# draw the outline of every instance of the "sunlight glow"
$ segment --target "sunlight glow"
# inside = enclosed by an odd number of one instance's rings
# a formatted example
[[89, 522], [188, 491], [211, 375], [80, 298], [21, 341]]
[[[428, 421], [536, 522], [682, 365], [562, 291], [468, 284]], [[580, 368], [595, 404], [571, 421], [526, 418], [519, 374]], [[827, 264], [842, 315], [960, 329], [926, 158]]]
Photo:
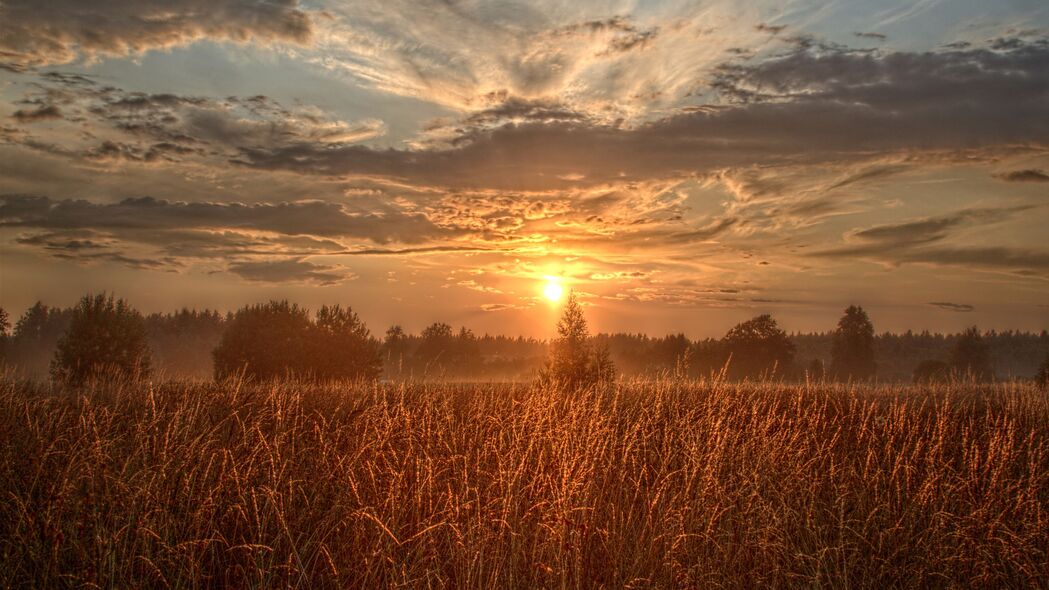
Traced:
[[548, 281], [543, 290], [543, 294], [550, 302], [556, 302], [560, 300], [564, 292], [563, 286], [555, 280], [552, 279]]

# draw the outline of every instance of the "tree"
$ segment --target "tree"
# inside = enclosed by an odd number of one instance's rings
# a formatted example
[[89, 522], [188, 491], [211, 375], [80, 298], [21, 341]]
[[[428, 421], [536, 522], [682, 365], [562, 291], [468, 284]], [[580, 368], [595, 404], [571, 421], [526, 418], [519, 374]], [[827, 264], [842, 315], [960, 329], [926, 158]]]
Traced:
[[947, 382], [950, 378], [950, 367], [947, 363], [937, 360], [925, 360], [918, 364], [913, 373], [913, 382], [917, 384], [927, 384]]
[[453, 342], [452, 353], [448, 364], [456, 373], [463, 374], [473, 372], [481, 368], [482, 364], [479, 344], [477, 338], [471, 330], [465, 327], [461, 327]]
[[401, 326], [395, 325], [387, 329], [382, 346], [385, 366], [387, 373], [394, 373], [401, 374], [404, 369], [404, 364], [407, 356], [409, 344], [408, 337]]
[[450, 363], [452, 354], [454, 336], [452, 327], [448, 324], [441, 322], [435, 322], [423, 330], [421, 334], [421, 341], [415, 355], [423, 365], [424, 372], [443, 372]]
[[306, 376], [310, 369], [308, 361], [310, 354], [309, 339], [312, 325], [307, 311], [285, 300], [247, 306], [237, 311], [229, 321], [225, 331], [213, 353], [214, 369], [216, 380], [242, 372], [249, 377], [268, 379], [289, 375]]
[[143, 317], [123, 299], [115, 300], [112, 295], [99, 294], [84, 296], [73, 310], [68, 329], [58, 342], [51, 368], [52, 375], [59, 380], [78, 385], [91, 378], [100, 376], [141, 377], [148, 376], [150, 369], [150, 354]]
[[736, 378], [745, 377], [762, 377], [785, 373], [791, 366], [795, 352], [795, 347], [783, 330], [779, 328], [777, 322], [767, 313], [737, 325], [727, 333], [722, 342], [725, 350], [730, 356], [728, 374]]
[[6, 310], [0, 307], [0, 365], [6, 364], [8, 353], [8, 345], [10, 337], [10, 328], [11, 326], [9, 316]]
[[959, 337], [951, 351], [949, 361], [950, 369], [957, 374], [981, 380], [993, 379], [994, 375], [990, 362], [988, 348], [979, 330], [974, 326], [965, 330]]
[[456, 333], [448, 323], [435, 322], [422, 331], [419, 344], [415, 351], [414, 359], [421, 367], [424, 373], [462, 376], [476, 372], [482, 368], [480, 345], [478, 339], [471, 330], [463, 326]]
[[592, 371], [591, 378], [594, 383], [610, 383], [615, 381], [616, 377], [616, 368], [611, 358], [610, 351], [604, 347], [595, 347], [593, 352]]
[[289, 376], [301, 379], [375, 379], [381, 374], [382, 363], [378, 344], [355, 312], [337, 305], [320, 307], [314, 319], [310, 318], [308, 311], [284, 300], [244, 307], [228, 320], [228, 325], [213, 353], [216, 379], [243, 372], [249, 378], [268, 379]]
[[873, 346], [874, 336], [874, 328], [866, 312], [860, 306], [849, 306], [840, 320], [833, 337], [831, 371], [834, 376], [840, 379], [863, 380], [873, 377], [876, 369]]
[[212, 352], [220, 342], [225, 326], [224, 316], [217, 311], [207, 310], [199, 311], [184, 308], [173, 313], [153, 313], [145, 318], [147, 334], [152, 354], [154, 367], [169, 377], [199, 379], [211, 376], [213, 372], [213, 359]]
[[338, 304], [330, 307], [323, 305], [317, 313], [311, 345], [312, 352], [309, 364], [318, 378], [352, 379], [364, 379], [369, 380], [377, 378], [382, 373], [382, 360], [380, 355], [378, 342], [371, 338], [369, 331], [358, 315], [349, 308], [342, 309]]
[[8, 342], [8, 363], [32, 376], [43, 377], [49, 373], [51, 360], [54, 356], [58, 341], [67, 330], [70, 324], [72, 313], [71, 309], [51, 308], [39, 301], [25, 311], [16, 323], [12, 336]]
[[823, 361], [819, 359], [813, 359], [809, 364], [806, 370], [807, 378], [813, 381], [823, 381], [826, 377], [826, 370]]
[[606, 348], [595, 350], [592, 346], [587, 324], [581, 307], [574, 293], [567, 298], [564, 310], [557, 326], [558, 338], [552, 342], [550, 356], [541, 376], [544, 380], [555, 381], [567, 387], [584, 387], [613, 381], [615, 377], [615, 367]]

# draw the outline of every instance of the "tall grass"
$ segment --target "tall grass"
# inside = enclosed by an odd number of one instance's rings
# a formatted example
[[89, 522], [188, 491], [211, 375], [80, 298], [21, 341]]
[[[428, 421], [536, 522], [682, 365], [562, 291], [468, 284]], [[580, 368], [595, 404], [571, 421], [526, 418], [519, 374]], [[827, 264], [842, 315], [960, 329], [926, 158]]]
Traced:
[[698, 383], [666, 381], [577, 393], [520, 385], [380, 385], [106, 384], [75, 390], [0, 383], [0, 585], [7, 587], [613, 587], [896, 586], [1033, 587], [1049, 585], [1049, 407], [1045, 393], [1026, 385], [907, 387]]

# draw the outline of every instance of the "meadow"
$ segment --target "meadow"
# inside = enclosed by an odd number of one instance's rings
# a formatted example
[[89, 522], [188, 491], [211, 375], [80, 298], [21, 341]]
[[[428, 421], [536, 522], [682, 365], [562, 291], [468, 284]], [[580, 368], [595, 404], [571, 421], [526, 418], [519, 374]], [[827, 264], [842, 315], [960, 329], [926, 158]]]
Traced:
[[1049, 587], [1049, 395], [1033, 385], [957, 383], [933, 386], [748, 383], [668, 379], [573, 391], [531, 384], [173, 383], [97, 383], [78, 388], [2, 381], [0, 391], [0, 587], [311, 588], [342, 587], [572, 588], [735, 587]]

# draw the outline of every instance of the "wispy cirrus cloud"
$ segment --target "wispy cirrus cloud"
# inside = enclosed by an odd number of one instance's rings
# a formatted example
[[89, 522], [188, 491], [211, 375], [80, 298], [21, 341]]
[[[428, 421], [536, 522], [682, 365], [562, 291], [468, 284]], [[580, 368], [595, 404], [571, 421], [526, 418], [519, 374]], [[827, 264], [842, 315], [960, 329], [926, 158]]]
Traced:
[[[484, 108], [486, 97], [503, 92], [526, 99], [561, 96], [596, 113], [598, 104], [621, 113], [632, 112], [649, 100], [643, 97], [657, 91], [678, 96], [689, 79], [650, 69], [645, 76], [642, 70], [623, 66], [665, 57], [668, 44], [696, 37], [703, 28], [681, 17], [667, 24], [656, 18], [641, 19], [629, 14], [611, 14], [584, 3], [451, 3], [434, 0], [394, 0], [378, 6], [370, 2], [347, 3], [328, 7], [336, 18], [317, 41], [324, 54], [315, 60], [328, 68], [347, 73], [366, 84], [386, 92], [416, 97], [467, 112]], [[704, 10], [706, 16], [728, 12], [724, 6]]]

